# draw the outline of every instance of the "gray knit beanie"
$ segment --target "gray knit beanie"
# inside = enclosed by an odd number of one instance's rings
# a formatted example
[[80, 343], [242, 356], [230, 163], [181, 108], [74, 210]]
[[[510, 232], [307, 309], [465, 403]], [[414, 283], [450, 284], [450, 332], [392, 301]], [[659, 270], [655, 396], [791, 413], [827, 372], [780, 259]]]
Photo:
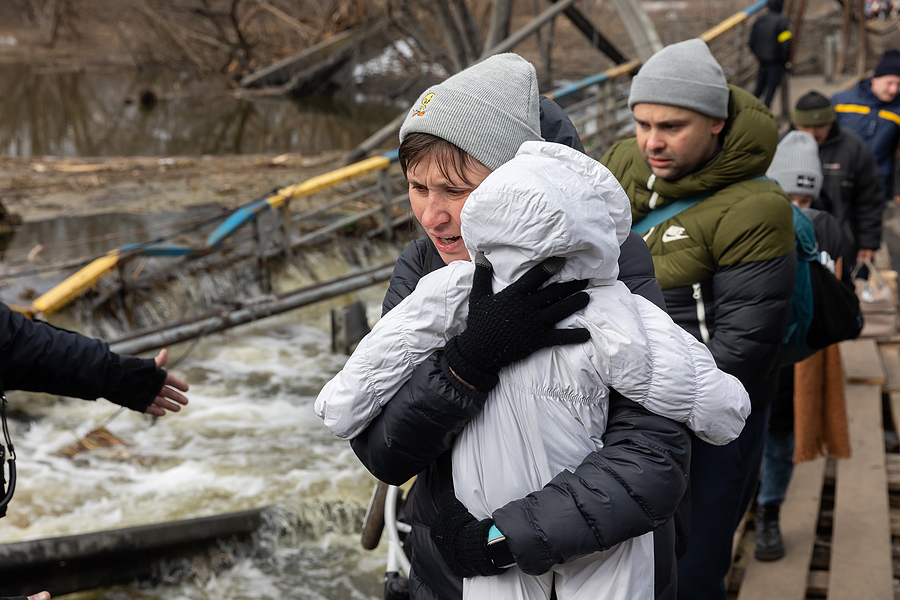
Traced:
[[426, 90], [412, 107], [399, 131], [401, 144], [409, 133], [425, 133], [434, 135], [454, 144], [492, 170], [512, 159], [524, 141], [541, 141], [538, 86], [535, 70], [531, 63], [512, 52], [493, 56], [452, 76], [441, 83]]
[[811, 196], [816, 200], [819, 196], [823, 182], [823, 174], [820, 161], [817, 142], [813, 136], [807, 133], [795, 130], [788, 133], [777, 146], [775, 154], [766, 175], [777, 182], [786, 193], [802, 194]]
[[713, 56], [703, 39], [695, 38], [667, 46], [652, 56], [642, 67], [632, 81], [628, 104], [631, 109], [638, 103], [664, 104], [689, 109], [711, 117], [728, 118], [729, 88], [722, 68]]

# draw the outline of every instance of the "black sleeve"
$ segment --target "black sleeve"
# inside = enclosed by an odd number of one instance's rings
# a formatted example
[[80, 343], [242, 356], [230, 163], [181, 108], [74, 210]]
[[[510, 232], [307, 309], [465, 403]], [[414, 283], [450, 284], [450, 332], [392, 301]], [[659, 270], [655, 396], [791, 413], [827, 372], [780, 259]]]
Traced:
[[785, 34], [789, 34], [786, 40], [778, 42], [781, 60], [784, 65], [790, 61], [792, 45], [793, 42], [791, 33], [789, 28], [790, 26], [787, 20], [783, 18], [783, 23], [778, 33], [779, 38]]
[[[451, 448], [457, 434], [481, 411], [486, 395], [459, 385], [457, 378], [445, 375], [442, 352], [436, 352], [414, 370], [410, 378], [370, 424], [351, 441], [351, 446], [360, 460], [375, 477], [387, 483], [399, 485], [413, 477]], [[415, 240], [406, 247], [397, 261], [383, 304], [383, 314], [389, 311], [411, 292], [424, 274], [441, 267], [443, 263], [429, 240]]]
[[[854, 226], [857, 249], [869, 249], [876, 250], [881, 246], [883, 217], [885, 205], [885, 196], [882, 188], [881, 177], [871, 152], [865, 144], [861, 144], [856, 155], [856, 163], [854, 171], [854, 193], [851, 200], [850, 215], [851, 222]], [[900, 188], [895, 186], [896, 191]]]
[[2, 331], [0, 342], [0, 354], [4, 357], [0, 366], [0, 376], [6, 390], [37, 391], [70, 396], [85, 399], [95, 399], [101, 396], [108, 366], [110, 352], [108, 346], [103, 342], [38, 321], [34, 321], [0, 303], [0, 327]]
[[105, 342], [30, 319], [0, 303], [0, 356], [4, 357], [0, 364], [0, 376], [5, 389], [42, 392], [92, 400], [102, 397], [141, 412], [151, 403], [162, 387], [166, 374], [164, 370], [156, 369], [153, 359], [143, 359], [112, 353]]
[[438, 350], [413, 371], [411, 378], [385, 406], [382, 411], [358, 436], [351, 440], [351, 446], [358, 457], [371, 473], [380, 480], [393, 485], [400, 485], [419, 473], [454, 445], [455, 438], [465, 425], [481, 412], [487, 395], [461, 386], [454, 377], [446, 372], [442, 352]]
[[757, 385], [769, 375], [777, 361], [784, 332], [787, 324], [796, 275], [796, 257], [793, 251], [788, 255], [767, 260], [739, 263], [718, 269], [713, 277], [713, 290], [715, 301], [715, 330], [708, 346], [720, 369], [737, 377], [748, 390]]

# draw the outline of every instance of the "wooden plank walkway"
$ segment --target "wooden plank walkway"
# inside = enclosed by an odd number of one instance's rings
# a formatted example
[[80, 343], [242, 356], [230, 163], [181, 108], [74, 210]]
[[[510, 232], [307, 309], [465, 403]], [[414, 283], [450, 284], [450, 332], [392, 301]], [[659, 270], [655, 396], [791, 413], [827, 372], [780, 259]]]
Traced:
[[890, 523], [882, 417], [881, 389], [878, 385], [847, 385], [847, 402], [852, 450], [851, 458], [837, 461], [834, 520], [828, 598], [835, 600], [847, 600], [863, 598], [871, 600], [893, 600]]
[[[852, 451], [851, 458], [845, 460], [821, 459], [796, 465], [780, 518], [786, 553], [782, 560], [761, 563], [753, 558], [752, 531], [746, 533], [736, 555], [729, 597], [738, 600], [804, 600], [814, 598], [833, 600], [900, 600], [900, 594], [895, 595], [891, 534], [900, 536], [900, 508], [891, 513], [890, 493], [895, 496], [895, 504], [900, 507], [900, 454], [886, 454], [884, 429], [900, 430], [900, 344], [892, 342], [880, 344], [873, 338], [842, 342], [841, 350], [846, 380], [846, 396]], [[882, 422], [886, 403], [893, 417], [892, 422]], [[752, 518], [747, 526], [752, 530]]]

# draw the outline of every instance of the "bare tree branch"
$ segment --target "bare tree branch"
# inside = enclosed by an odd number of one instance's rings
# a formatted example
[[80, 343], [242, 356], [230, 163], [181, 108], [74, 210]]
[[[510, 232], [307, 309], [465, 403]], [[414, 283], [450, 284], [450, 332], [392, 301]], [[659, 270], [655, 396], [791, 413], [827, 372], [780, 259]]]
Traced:
[[454, 18], [457, 28], [460, 32], [466, 53], [466, 64], [467, 66], [476, 60], [480, 55], [482, 51], [482, 45], [480, 36], [471, 13], [466, 4], [465, 0], [452, 0], [452, 4], [454, 8]]
[[492, 7], [491, 19], [484, 46], [486, 48], [492, 48], [497, 45], [509, 36], [510, 27], [512, 12], [512, 0], [493, 0]]
[[393, 1], [389, 7], [392, 15], [395, 10], [399, 12], [402, 18], [393, 18], [392, 22], [394, 27], [415, 41], [419, 51], [432, 61], [441, 65], [446, 71], [451, 71], [451, 62], [443, 47], [435, 43], [432, 37], [426, 33], [406, 2], [401, 0], [398, 7]]
[[444, 2], [438, 1], [422, 7], [428, 9], [434, 16], [441, 30], [444, 41], [453, 67], [452, 72], [455, 73], [464, 69], [469, 63], [466, 56], [464, 41], [451, 13], [449, 5]]

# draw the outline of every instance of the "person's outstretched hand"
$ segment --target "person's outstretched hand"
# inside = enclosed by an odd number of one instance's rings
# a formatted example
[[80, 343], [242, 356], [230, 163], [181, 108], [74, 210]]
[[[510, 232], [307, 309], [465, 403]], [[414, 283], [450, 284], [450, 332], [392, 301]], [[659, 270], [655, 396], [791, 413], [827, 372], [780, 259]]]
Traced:
[[[164, 416], [167, 411], [178, 412], [182, 405], [188, 404], [188, 399], [181, 392], [188, 392], [189, 386], [185, 381], [171, 373], [167, 373], [167, 376], [159, 393], [154, 400], [146, 409], [146, 413], [157, 416]], [[163, 348], [155, 358], [156, 368], [161, 370], [167, 362], [168, 356], [168, 350]]]
[[497, 384], [499, 371], [506, 366], [529, 356], [536, 351], [551, 346], [583, 343], [591, 338], [586, 328], [558, 329], [554, 326], [561, 320], [586, 307], [590, 296], [583, 291], [587, 284], [586, 280], [556, 283], [540, 288], [548, 279], [563, 267], [564, 258], [550, 258], [532, 268], [505, 289], [495, 295], [492, 291], [492, 266], [482, 253], [475, 257], [475, 271], [465, 331], [450, 339], [445, 348], [445, 359], [449, 368], [458, 379], [481, 392], [488, 392]]
[[50, 600], [51, 596], [49, 592], [43, 591], [33, 595], [28, 596], [28, 600]]

